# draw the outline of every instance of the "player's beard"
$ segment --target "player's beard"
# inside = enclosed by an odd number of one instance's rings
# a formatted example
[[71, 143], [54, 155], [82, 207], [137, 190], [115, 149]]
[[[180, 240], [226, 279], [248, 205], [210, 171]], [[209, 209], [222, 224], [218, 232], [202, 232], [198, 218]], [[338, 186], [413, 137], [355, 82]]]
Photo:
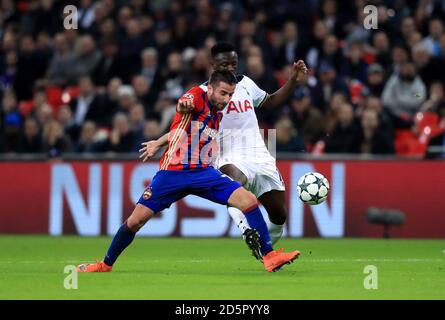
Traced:
[[226, 105], [223, 103], [219, 103], [215, 101], [214, 102], [213, 96], [210, 96], [209, 99], [213, 106], [219, 111], [223, 110], [224, 109]]
[[224, 105], [219, 103], [217, 105], [216, 103], [216, 108], [219, 112], [220, 111], [224, 109]]

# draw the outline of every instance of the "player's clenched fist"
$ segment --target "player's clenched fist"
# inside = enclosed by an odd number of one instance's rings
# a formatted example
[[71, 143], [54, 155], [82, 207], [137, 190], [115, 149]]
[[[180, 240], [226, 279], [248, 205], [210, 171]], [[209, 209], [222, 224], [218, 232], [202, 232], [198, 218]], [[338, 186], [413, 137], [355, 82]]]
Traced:
[[308, 69], [303, 60], [299, 60], [296, 62], [294, 62], [293, 67], [293, 77], [294, 77], [296, 81], [300, 82], [300, 81], [304, 80], [308, 72]]
[[191, 112], [194, 108], [194, 104], [193, 99], [194, 99], [193, 95], [189, 94], [187, 94], [179, 98], [176, 110], [181, 114], [185, 114]]

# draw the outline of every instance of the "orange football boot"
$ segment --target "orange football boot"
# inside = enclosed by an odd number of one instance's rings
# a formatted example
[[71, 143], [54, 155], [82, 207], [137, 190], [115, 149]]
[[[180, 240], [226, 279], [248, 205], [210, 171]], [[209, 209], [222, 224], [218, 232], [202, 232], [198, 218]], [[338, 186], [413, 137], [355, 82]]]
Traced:
[[77, 272], [83, 272], [81, 273], [88, 272], [108, 272], [112, 271], [112, 266], [109, 266], [102, 261], [96, 261], [96, 263], [90, 264], [83, 264], [79, 265], [76, 269]]
[[268, 272], [274, 272], [279, 270], [283, 266], [286, 264], [290, 264], [300, 255], [300, 251], [296, 251], [288, 252], [289, 253], [284, 252], [284, 249], [280, 248], [280, 249], [269, 252], [267, 255], [263, 256], [263, 261], [265, 268]]

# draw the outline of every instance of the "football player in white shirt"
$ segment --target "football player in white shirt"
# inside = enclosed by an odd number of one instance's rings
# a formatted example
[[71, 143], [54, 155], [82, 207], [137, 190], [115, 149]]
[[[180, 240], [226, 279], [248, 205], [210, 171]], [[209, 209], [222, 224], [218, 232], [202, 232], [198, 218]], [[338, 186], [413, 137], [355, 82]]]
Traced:
[[[216, 166], [222, 172], [238, 182], [254, 194], [267, 211], [269, 219], [269, 231], [272, 242], [275, 243], [281, 238], [287, 215], [287, 210], [285, 204], [285, 186], [280, 173], [276, 166], [276, 162], [266, 147], [259, 128], [254, 108], [271, 108], [282, 106], [294, 91], [299, 83], [306, 77], [307, 68], [303, 60], [293, 63], [291, 76], [286, 83], [274, 93], [270, 94], [261, 89], [247, 76], [239, 75], [235, 91], [229, 104], [224, 110], [219, 130], [219, 142], [220, 152], [216, 161]], [[238, 56], [234, 47], [229, 43], [218, 43], [211, 50], [213, 69], [221, 69], [236, 72], [238, 64]], [[252, 253], [258, 259], [262, 259], [259, 251], [258, 232], [250, 228], [243, 213], [234, 207], [228, 207], [228, 211], [243, 235]], [[140, 152], [144, 162], [151, 157], [164, 145], [168, 143], [168, 133], [157, 140], [143, 143]], [[183, 100], [178, 106], [178, 112], [187, 113], [191, 105]], [[201, 88], [206, 88], [204, 83]]]

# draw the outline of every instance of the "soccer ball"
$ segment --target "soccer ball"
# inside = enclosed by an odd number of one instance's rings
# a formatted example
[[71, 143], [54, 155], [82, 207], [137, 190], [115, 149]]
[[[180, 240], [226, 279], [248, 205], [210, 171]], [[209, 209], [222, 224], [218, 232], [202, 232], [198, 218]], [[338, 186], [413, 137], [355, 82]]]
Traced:
[[304, 174], [298, 181], [297, 190], [300, 199], [304, 202], [311, 205], [316, 205], [321, 203], [325, 201], [328, 195], [330, 186], [329, 187], [329, 182], [322, 174], [314, 172]]

